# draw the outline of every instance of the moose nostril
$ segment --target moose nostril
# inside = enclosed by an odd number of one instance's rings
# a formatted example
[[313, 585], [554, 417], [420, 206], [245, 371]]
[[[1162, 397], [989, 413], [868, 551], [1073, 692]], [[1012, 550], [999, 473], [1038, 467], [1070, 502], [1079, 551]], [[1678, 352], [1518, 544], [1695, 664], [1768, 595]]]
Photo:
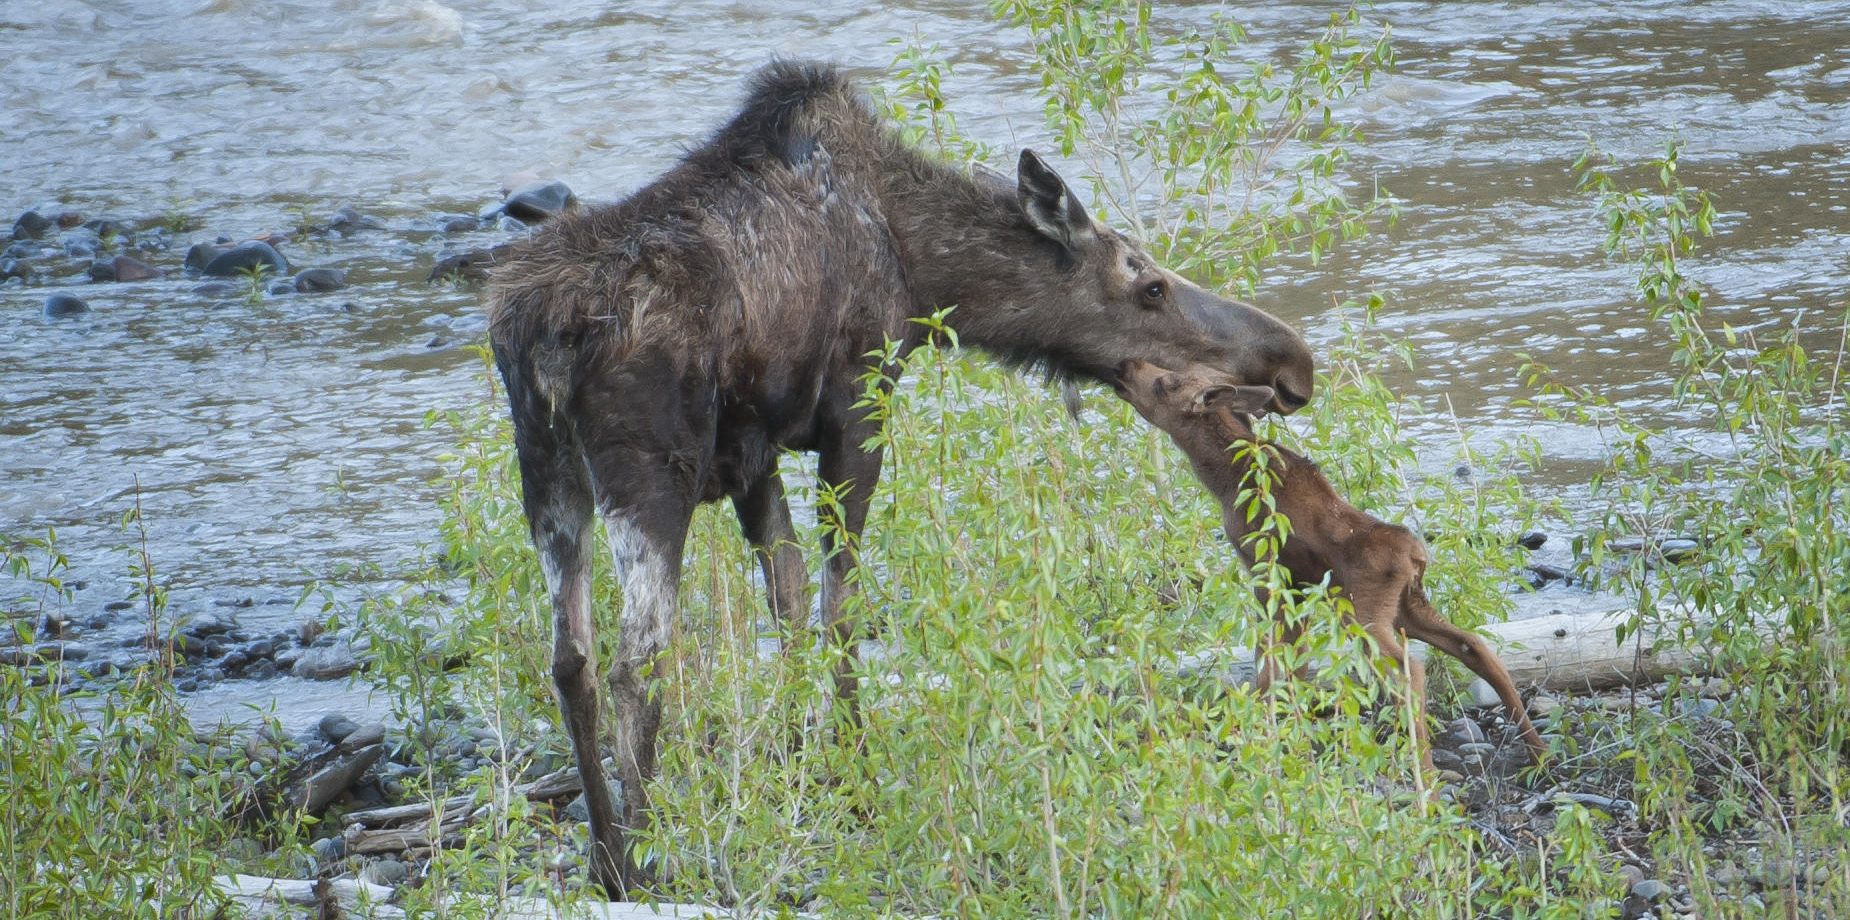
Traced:
[[1308, 404], [1310, 396], [1297, 391], [1282, 376], [1273, 380], [1273, 388], [1275, 392], [1275, 404], [1282, 412], [1287, 413], [1293, 412]]

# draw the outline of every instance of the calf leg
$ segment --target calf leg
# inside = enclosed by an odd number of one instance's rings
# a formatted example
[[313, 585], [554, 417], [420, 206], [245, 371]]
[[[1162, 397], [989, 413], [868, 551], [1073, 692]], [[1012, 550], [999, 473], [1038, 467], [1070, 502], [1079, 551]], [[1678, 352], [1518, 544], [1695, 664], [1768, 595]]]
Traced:
[[1416, 744], [1423, 768], [1430, 773], [1433, 769], [1430, 740], [1425, 717], [1425, 677], [1422, 663], [1408, 655], [1391, 617], [1367, 616], [1358, 611], [1358, 616], [1364, 628], [1376, 645], [1378, 652], [1392, 662], [1396, 671], [1404, 674], [1406, 683], [1404, 700], [1408, 703], [1414, 724]]
[[1427, 600], [1422, 589], [1416, 583], [1409, 585], [1401, 622], [1406, 634], [1456, 658], [1491, 686], [1517, 725], [1523, 740], [1538, 761], [1546, 752], [1546, 747], [1530, 720], [1523, 702], [1507, 670], [1481, 637], [1441, 618]]

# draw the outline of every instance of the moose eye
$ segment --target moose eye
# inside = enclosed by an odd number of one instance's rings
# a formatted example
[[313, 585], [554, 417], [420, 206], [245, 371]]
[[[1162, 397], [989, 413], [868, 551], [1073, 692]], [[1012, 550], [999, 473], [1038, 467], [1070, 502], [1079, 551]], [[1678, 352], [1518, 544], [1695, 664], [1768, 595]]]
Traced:
[[1151, 308], [1161, 307], [1167, 292], [1167, 284], [1162, 280], [1158, 279], [1149, 282], [1142, 286], [1139, 293], [1144, 305]]

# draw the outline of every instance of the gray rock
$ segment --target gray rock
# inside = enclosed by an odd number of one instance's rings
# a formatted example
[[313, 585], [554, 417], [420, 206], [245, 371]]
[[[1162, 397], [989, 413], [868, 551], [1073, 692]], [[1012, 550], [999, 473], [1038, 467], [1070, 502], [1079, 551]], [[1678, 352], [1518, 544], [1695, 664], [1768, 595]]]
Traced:
[[1678, 538], [1662, 540], [1658, 545], [1659, 552], [1666, 561], [1674, 563], [1679, 563], [1687, 561], [1697, 556], [1701, 549], [1701, 544], [1696, 540]]
[[1475, 756], [1486, 759], [1494, 758], [1497, 750], [1496, 746], [1487, 742], [1467, 742], [1459, 745], [1459, 753], [1466, 757]]
[[67, 257], [74, 259], [89, 258], [94, 256], [103, 248], [101, 239], [97, 233], [87, 228], [78, 228], [66, 232], [61, 237], [61, 246]]
[[1678, 711], [1681, 716], [1687, 718], [1706, 718], [1715, 714], [1720, 707], [1720, 701], [1704, 697], [1695, 699], [1684, 699], [1679, 702]]
[[1569, 584], [1573, 582], [1571, 574], [1568, 570], [1559, 566], [1543, 563], [1535, 563], [1526, 567], [1526, 571], [1537, 578], [1543, 584], [1559, 581]]
[[1668, 885], [1655, 879], [1644, 879], [1633, 884], [1630, 889], [1631, 895], [1649, 902], [1656, 902], [1666, 897], [1671, 893]]
[[290, 271], [289, 263], [273, 246], [260, 240], [250, 240], [219, 254], [204, 265], [203, 274], [215, 277], [232, 277], [242, 275], [255, 267], [277, 275], [287, 275]]
[[359, 724], [347, 716], [337, 713], [330, 713], [323, 717], [318, 724], [318, 729], [322, 737], [332, 744], [339, 744], [360, 728]]
[[1532, 531], [1521, 534], [1515, 541], [1516, 545], [1524, 549], [1533, 551], [1541, 548], [1546, 542], [1548, 538], [1546, 534], [1538, 531]]
[[329, 866], [346, 855], [347, 847], [343, 837], [336, 835], [329, 837], [320, 838], [312, 842], [310, 848], [319, 864], [323, 866]]
[[[350, 643], [343, 640], [331, 646], [306, 649], [293, 663], [290, 671], [297, 677], [313, 680], [331, 680], [346, 676], [359, 669], [360, 663]], [[279, 652], [278, 661], [283, 656]]]
[[343, 749], [352, 750], [381, 743], [384, 739], [384, 727], [382, 723], [372, 722], [358, 727], [347, 736], [340, 744]]
[[189, 271], [196, 272], [203, 272], [208, 265], [214, 260], [227, 251], [228, 247], [208, 242], [199, 242], [190, 247], [184, 261], [184, 268]]
[[1450, 736], [1460, 742], [1465, 744], [1486, 742], [1487, 738], [1482, 729], [1474, 720], [1468, 717], [1459, 717], [1448, 724]]
[[191, 290], [195, 294], [203, 297], [214, 298], [223, 298], [237, 296], [243, 294], [246, 289], [239, 285], [229, 282], [210, 282], [196, 286]]
[[575, 206], [578, 199], [563, 182], [552, 180], [528, 185], [516, 190], [496, 209], [496, 213], [527, 223], [542, 223]]
[[360, 230], [384, 230], [386, 225], [379, 219], [364, 215], [351, 205], [341, 205], [328, 220], [326, 225], [328, 229], [349, 233]]
[[270, 283], [265, 292], [271, 296], [287, 296], [297, 294], [297, 289], [291, 280], [287, 279], [283, 279]]
[[355, 784], [361, 777], [384, 754], [384, 746], [379, 744], [338, 756], [324, 765], [318, 767], [289, 789], [284, 798], [291, 804], [310, 814], [318, 814]]
[[453, 214], [441, 214], [434, 218], [441, 232], [450, 233], [467, 232], [479, 229], [480, 225], [480, 220], [474, 216]]
[[276, 661], [268, 659], [259, 659], [249, 666], [244, 675], [251, 680], [267, 680], [275, 677], [282, 671]]
[[359, 873], [360, 880], [368, 883], [393, 887], [403, 884], [409, 876], [409, 870], [402, 862], [388, 857], [367, 864]]
[[1630, 892], [1632, 888], [1646, 880], [1646, 874], [1640, 867], [1628, 863], [1620, 864], [1618, 871], [1627, 891]]
[[1533, 720], [1545, 720], [1552, 719], [1560, 710], [1562, 706], [1559, 700], [1552, 696], [1544, 695], [1538, 695], [1527, 704], [1527, 710]]
[[202, 610], [187, 618], [181, 629], [183, 635], [200, 639], [227, 634], [237, 626], [235, 615], [217, 610]]
[[83, 300], [72, 295], [63, 293], [53, 293], [46, 298], [42, 308], [44, 316], [52, 318], [66, 317], [79, 315], [89, 312], [90, 308]]
[[106, 260], [99, 260], [91, 265], [89, 272], [93, 280], [100, 282], [129, 282], [154, 279], [162, 276], [162, 271], [142, 261], [126, 255], [119, 255]]
[[322, 293], [338, 290], [345, 287], [346, 272], [329, 268], [311, 268], [301, 272], [294, 278], [294, 290], [304, 293]]
[[27, 239], [40, 237], [57, 225], [53, 219], [42, 214], [36, 210], [28, 210], [16, 219], [12, 227], [12, 238], [17, 239]]

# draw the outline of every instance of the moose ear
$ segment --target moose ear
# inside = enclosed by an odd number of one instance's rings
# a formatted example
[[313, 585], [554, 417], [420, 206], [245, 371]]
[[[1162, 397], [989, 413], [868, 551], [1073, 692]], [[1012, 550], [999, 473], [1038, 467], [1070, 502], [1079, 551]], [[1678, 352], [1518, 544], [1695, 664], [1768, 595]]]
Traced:
[[1021, 207], [1032, 226], [1043, 235], [1059, 243], [1070, 251], [1077, 249], [1080, 243], [1091, 230], [1092, 222], [1084, 207], [1059, 176], [1030, 149], [1022, 149], [1018, 169], [1018, 194]]
[[1215, 384], [1205, 388], [1196, 394], [1191, 404], [1191, 413], [1201, 414], [1213, 411], [1224, 410], [1251, 415], [1261, 413], [1271, 404], [1276, 395], [1272, 387], [1241, 385]]

